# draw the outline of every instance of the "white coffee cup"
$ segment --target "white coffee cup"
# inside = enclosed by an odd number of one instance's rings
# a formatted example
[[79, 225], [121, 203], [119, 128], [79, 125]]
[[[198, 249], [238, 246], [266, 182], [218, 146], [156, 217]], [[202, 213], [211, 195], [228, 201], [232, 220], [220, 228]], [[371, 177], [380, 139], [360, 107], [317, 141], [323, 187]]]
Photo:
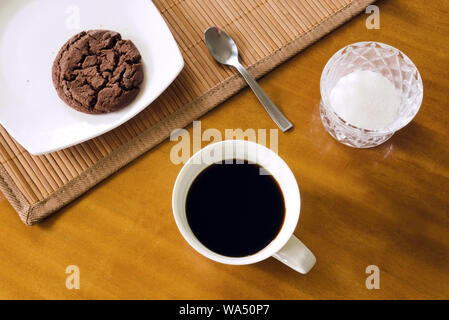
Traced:
[[[297, 238], [293, 234], [298, 221], [300, 210], [300, 195], [298, 186], [293, 173], [284, 161], [273, 151], [257, 143], [241, 140], [226, 140], [211, 144], [194, 154], [185, 164], [179, 174], [175, 183], [172, 198], [173, 213], [177, 225], [185, 240], [197, 251], [204, 256], [218, 262], [235, 265], [242, 265], [255, 263], [272, 256], [297, 271], [304, 274], [308, 272], [314, 265], [316, 261], [314, 254]], [[230, 257], [219, 254], [209, 249], [198, 240], [192, 231], [187, 220], [185, 204], [188, 191], [193, 181], [205, 168], [214, 163], [221, 162], [231, 162], [236, 159], [243, 160], [258, 164], [269, 172], [279, 184], [285, 201], [285, 218], [280, 230], [275, 238], [263, 249], [253, 254], [242, 257]]]

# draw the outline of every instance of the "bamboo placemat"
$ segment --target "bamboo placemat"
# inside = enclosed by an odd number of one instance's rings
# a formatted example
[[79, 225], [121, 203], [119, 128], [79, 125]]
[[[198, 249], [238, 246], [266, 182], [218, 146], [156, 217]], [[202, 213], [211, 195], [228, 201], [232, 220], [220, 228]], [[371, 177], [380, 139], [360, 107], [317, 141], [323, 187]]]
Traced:
[[182, 52], [185, 62], [185, 68], [171, 86], [149, 107], [127, 123], [108, 133], [76, 146], [41, 156], [30, 156], [0, 125], [0, 189], [18, 213], [23, 222], [30, 225], [36, 223], [68, 203], [137, 157], [167, 138], [172, 130], [184, 127], [243, 88], [245, 83], [233, 70], [217, 65], [209, 55], [203, 41], [203, 32], [207, 27], [215, 25], [227, 31], [237, 41], [242, 62], [256, 78], [261, 76], [340, 25], [362, 10], [375, 0], [219, 0], [215, 1], [193, 0], [155, 0], [154, 2], [167, 22]]

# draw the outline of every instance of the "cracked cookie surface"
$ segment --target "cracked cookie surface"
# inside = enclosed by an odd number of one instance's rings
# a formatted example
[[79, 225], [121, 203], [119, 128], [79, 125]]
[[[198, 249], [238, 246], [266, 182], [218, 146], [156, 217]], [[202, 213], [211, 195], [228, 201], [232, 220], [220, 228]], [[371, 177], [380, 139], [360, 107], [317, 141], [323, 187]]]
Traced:
[[66, 104], [79, 111], [92, 114], [108, 113], [121, 109], [130, 103], [137, 95], [144, 77], [140, 52], [130, 40], [122, 40], [119, 33], [106, 30], [91, 30], [81, 32], [69, 39], [60, 50], [53, 64], [52, 71], [53, 84], [59, 96]]

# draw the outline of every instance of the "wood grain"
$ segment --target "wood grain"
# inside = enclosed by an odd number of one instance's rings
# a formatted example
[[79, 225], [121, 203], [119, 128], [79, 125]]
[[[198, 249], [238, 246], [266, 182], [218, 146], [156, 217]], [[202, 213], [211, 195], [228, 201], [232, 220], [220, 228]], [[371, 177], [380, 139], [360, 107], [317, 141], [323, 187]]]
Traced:
[[[314, 269], [306, 276], [298, 274], [272, 258], [254, 265], [237, 267], [222, 265], [205, 259], [189, 247], [177, 230], [171, 212], [171, 189], [181, 166], [170, 162], [170, 151], [175, 143], [167, 141], [110, 178], [84, 196], [42, 223], [32, 227], [24, 226], [7, 201], [0, 197], [2, 221], [0, 236], [0, 298], [68, 298], [239, 299], [342, 299], [361, 298], [372, 299], [449, 298], [449, 142], [447, 104], [449, 100], [449, 5], [443, 0], [427, 2], [402, 0], [392, 1], [378, 1], [381, 14], [381, 30], [367, 30], [363, 14], [337, 30], [262, 79], [261, 85], [295, 125], [291, 132], [279, 135], [279, 153], [289, 165], [297, 178], [301, 190], [302, 206], [300, 221], [295, 233], [316, 255], [318, 260]], [[413, 122], [380, 147], [366, 150], [356, 150], [337, 143], [324, 130], [319, 117], [319, 81], [322, 69], [332, 54], [345, 45], [362, 40], [376, 40], [398, 47], [411, 58], [420, 70], [424, 83], [424, 102], [418, 115]], [[202, 118], [202, 129], [217, 128], [223, 135], [226, 128], [276, 128], [253, 94], [246, 90]], [[65, 286], [65, 268], [71, 264], [80, 266], [81, 290], [67, 290]], [[375, 264], [380, 268], [381, 290], [365, 289], [365, 267]], [[42, 157], [42, 165], [52, 160]], [[67, 178], [76, 173], [66, 171]], [[63, 183], [55, 178], [54, 185]], [[53, 185], [43, 186], [44, 191]]]

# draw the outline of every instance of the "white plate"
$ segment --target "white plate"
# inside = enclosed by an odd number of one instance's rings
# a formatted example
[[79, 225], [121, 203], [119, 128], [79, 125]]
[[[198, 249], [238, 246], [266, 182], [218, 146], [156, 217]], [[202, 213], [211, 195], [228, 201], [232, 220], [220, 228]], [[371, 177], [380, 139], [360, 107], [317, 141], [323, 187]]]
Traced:
[[[162, 93], [177, 76], [184, 66], [184, 61], [177, 45], [169, 29], [157, 9], [150, 0], [0, 0], [0, 123], [26, 150], [35, 155], [51, 152], [77, 144], [102, 134], [122, 124], [144, 109]], [[102, 115], [89, 115], [78, 112], [66, 105], [58, 96], [53, 86], [51, 74], [51, 69], [54, 59], [60, 48], [70, 37], [81, 31], [91, 29], [107, 29], [119, 32], [124, 39], [132, 40], [141, 53], [144, 66], [145, 78], [138, 96], [131, 104], [119, 111]]]

